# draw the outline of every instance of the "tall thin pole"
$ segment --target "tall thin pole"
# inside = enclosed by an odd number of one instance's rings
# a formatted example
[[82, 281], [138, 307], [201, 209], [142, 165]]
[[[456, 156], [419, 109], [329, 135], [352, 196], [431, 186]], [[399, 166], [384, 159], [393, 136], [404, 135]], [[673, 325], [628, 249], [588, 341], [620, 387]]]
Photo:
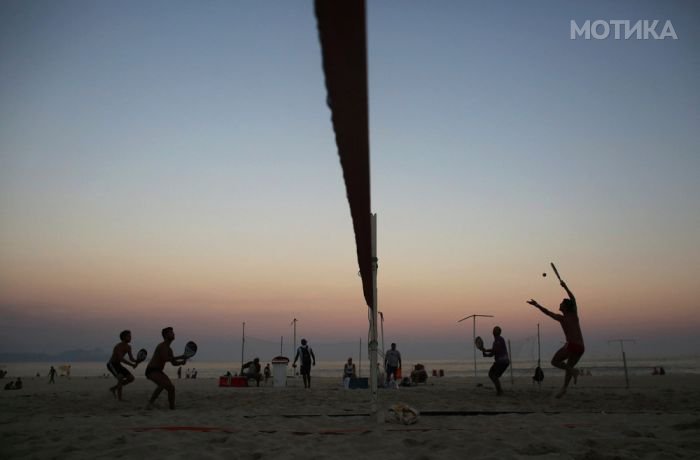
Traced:
[[296, 345], [296, 334], [297, 318], [294, 318], [292, 322], [293, 324], [293, 355], [294, 353], [295, 355], [297, 346]]
[[242, 325], [242, 340], [241, 359], [241, 369], [243, 368], [244, 360], [245, 340], [245, 322], [243, 322]]
[[373, 303], [371, 311], [370, 330], [370, 340], [368, 345], [370, 366], [370, 387], [372, 395], [372, 412], [378, 416], [378, 366], [377, 351], [378, 345], [377, 334], [378, 312], [377, 287], [377, 273], [378, 269], [377, 246], [377, 214], [371, 214], [371, 244], [372, 266]]
[[537, 331], [538, 351], [538, 367], [541, 366], [541, 351], [540, 332], [540, 325], [538, 322], [537, 327]]
[[384, 319], [383, 312], [378, 312], [380, 316], [381, 320], [381, 335], [382, 355], [386, 354], [385, 353], [384, 333]]
[[283, 336], [281, 336], [280, 343], [280, 357], [283, 353]]
[[359, 345], [359, 357], [358, 376], [360, 377], [362, 376], [361, 372], [362, 368], [362, 339], [360, 336]]
[[[472, 347], [473, 349], [473, 356], [474, 372], [474, 376], [477, 377], [477, 373], [476, 354], [476, 347]], [[475, 338], [476, 336], [475, 331], [476, 319], [476, 315], [474, 315], [472, 319], [473, 319], [473, 338], [472, 343], [475, 343]]]
[[514, 385], [513, 365], [513, 359], [512, 355], [511, 342], [509, 338], [508, 343], [508, 353], [510, 361], [510, 368], [511, 384]]
[[[495, 317], [492, 315], [475, 314], [463, 318], [457, 321], [458, 323], [470, 318], [474, 319], [473, 320], [473, 339], [472, 343], [476, 342], [475, 341], [476, 335], [475, 331], [476, 329], [475, 324], [476, 326], [476, 317]], [[477, 377], [476, 351], [476, 349], [474, 346], [473, 360], [474, 370], [474, 377]]]
[[624, 342], [636, 343], [635, 339], [615, 339], [613, 340], [609, 340], [608, 343], [614, 342], [618, 342], [620, 343], [624, 369], [625, 374], [626, 388], [629, 389], [629, 378], [626, 359], [626, 355], [624, 349]]

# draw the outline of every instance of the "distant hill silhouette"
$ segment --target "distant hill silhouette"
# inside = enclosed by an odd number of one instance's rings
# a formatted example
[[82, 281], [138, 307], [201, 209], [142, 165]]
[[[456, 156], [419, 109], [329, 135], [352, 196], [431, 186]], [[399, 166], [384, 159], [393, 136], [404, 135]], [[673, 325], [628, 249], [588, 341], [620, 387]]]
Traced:
[[69, 350], [56, 354], [34, 353], [0, 353], [0, 362], [85, 362], [106, 361], [109, 357], [109, 353], [99, 348], [89, 350], [85, 350], [81, 349]]

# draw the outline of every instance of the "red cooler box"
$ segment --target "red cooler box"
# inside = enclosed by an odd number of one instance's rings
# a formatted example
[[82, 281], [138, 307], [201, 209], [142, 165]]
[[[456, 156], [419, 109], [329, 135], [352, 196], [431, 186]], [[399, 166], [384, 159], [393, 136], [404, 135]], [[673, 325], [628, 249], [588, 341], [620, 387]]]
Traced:
[[229, 377], [225, 376], [219, 377], [219, 387], [248, 387], [248, 382], [247, 378], [238, 376], [233, 376]]

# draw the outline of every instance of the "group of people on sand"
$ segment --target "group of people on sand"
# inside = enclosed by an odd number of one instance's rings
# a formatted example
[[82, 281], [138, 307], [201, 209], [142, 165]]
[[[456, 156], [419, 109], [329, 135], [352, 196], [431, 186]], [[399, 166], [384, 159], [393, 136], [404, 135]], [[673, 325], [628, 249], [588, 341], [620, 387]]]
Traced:
[[23, 383], [20, 377], [17, 377], [16, 381], [11, 381], [6, 384], [5, 383], [4, 389], [7, 390], [19, 390], [23, 388]]
[[[293, 369], [297, 367], [297, 361], [300, 361], [300, 373], [303, 379], [304, 387], [308, 390], [311, 386], [311, 367], [316, 365], [316, 359], [313, 350], [309, 347], [308, 342], [305, 338], [301, 338], [301, 345], [297, 348], [294, 360], [292, 365]], [[269, 362], [262, 370], [260, 360], [257, 356], [251, 361], [249, 361], [242, 365], [240, 375], [250, 380], [255, 380], [258, 387], [261, 381], [267, 382], [272, 376], [271, 368]]]
[[[171, 345], [175, 338], [173, 327], [167, 327], [161, 330], [163, 341], [158, 344], [145, 370], [145, 377], [157, 386], [148, 402], [148, 408], [152, 408], [159, 395], [165, 390], [168, 395], [168, 401], [170, 409], [175, 409], [175, 388], [169, 378], [164, 372], [165, 363], [170, 363], [174, 366], [181, 366], [187, 363], [184, 355], [178, 356], [174, 355]], [[122, 388], [134, 381], [134, 376], [125, 366], [129, 366], [135, 369], [141, 362], [134, 358], [130, 343], [132, 339], [130, 330], [125, 330], [120, 333], [120, 342], [115, 345], [111, 356], [107, 364], [107, 368], [117, 380], [117, 384], [108, 389], [117, 400], [122, 400]]]
[[[555, 353], [551, 361], [553, 366], [565, 371], [564, 385], [555, 396], [560, 399], [566, 392], [572, 378], [575, 384], [580, 373], [575, 367], [585, 352], [585, 348], [578, 315], [578, 308], [575, 297], [564, 281], [559, 281], [569, 297], [563, 299], [559, 307], [561, 314], [552, 312], [541, 305], [534, 299], [530, 299], [527, 303], [537, 308], [543, 313], [560, 323], [567, 342]], [[494, 385], [498, 395], [502, 395], [503, 391], [499, 379], [509, 366], [510, 362], [505, 341], [501, 335], [503, 330], [497, 326], [493, 328], [494, 341], [492, 347], [488, 349], [481, 347], [483, 357], [494, 357], [494, 363], [491, 367], [488, 374]]]
[[[292, 365], [293, 369], [297, 367], [297, 361], [300, 361], [300, 373], [303, 379], [304, 387], [307, 389], [311, 388], [311, 367], [316, 365], [316, 358], [312, 348], [308, 345], [308, 341], [304, 338], [301, 338], [301, 345], [297, 348], [294, 360]], [[241, 368], [240, 375], [250, 380], [255, 380], [258, 387], [261, 381], [267, 381], [272, 375], [270, 364], [266, 364], [264, 369], [261, 368], [260, 359], [256, 357], [251, 361], [246, 362]]]
[[[581, 332], [577, 305], [575, 297], [565, 282], [561, 280], [561, 285], [568, 294], [568, 298], [563, 299], [559, 307], [561, 314], [552, 312], [533, 299], [526, 302], [539, 309], [543, 313], [561, 324], [567, 343], [556, 352], [551, 361], [552, 365], [565, 371], [564, 384], [556, 397], [564, 396], [572, 378], [575, 383], [580, 371], [574, 368], [586, 350]], [[175, 338], [173, 327], [167, 327], [161, 330], [163, 341], [157, 345], [145, 371], [145, 377], [157, 386], [148, 402], [150, 409], [163, 391], [167, 391], [170, 410], [175, 408], [175, 389], [169, 378], [164, 372], [165, 363], [169, 363], [178, 367], [186, 364], [186, 356], [174, 356], [171, 345]], [[134, 381], [134, 376], [124, 365], [135, 368], [141, 363], [134, 358], [130, 343], [132, 339], [130, 330], [125, 330], [120, 333], [120, 342], [115, 345], [107, 367], [117, 380], [117, 384], [108, 389], [116, 399], [121, 400], [123, 387]], [[493, 382], [498, 395], [503, 394], [500, 378], [510, 364], [507, 348], [500, 327], [496, 326], [493, 330], [494, 340], [491, 348], [480, 347], [484, 357], [494, 357], [494, 362], [489, 371], [489, 377]], [[306, 339], [302, 338], [291, 367], [296, 368], [298, 360], [305, 389], [311, 387], [311, 367], [316, 365], [316, 358]], [[391, 349], [386, 352], [384, 365], [387, 385], [396, 378], [397, 372], [401, 367], [401, 355], [395, 343], [391, 343]], [[242, 374], [252, 375], [259, 385], [263, 375], [269, 379], [269, 363], [265, 370], [265, 374], [261, 373], [259, 357], [243, 365]], [[344, 367], [343, 374], [344, 385], [348, 389], [350, 380], [355, 378], [355, 366], [350, 358]], [[56, 374], [52, 367], [51, 381]], [[180, 368], [177, 375], [181, 375]]]

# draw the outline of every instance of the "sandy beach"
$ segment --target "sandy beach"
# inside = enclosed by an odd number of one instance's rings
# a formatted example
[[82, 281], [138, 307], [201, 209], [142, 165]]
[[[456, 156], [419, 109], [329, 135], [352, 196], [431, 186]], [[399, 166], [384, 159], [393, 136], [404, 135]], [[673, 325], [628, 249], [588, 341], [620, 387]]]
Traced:
[[[450, 378], [431, 378], [427, 385], [380, 391], [380, 417], [369, 416], [370, 394], [368, 390], [344, 390], [337, 379], [315, 378], [312, 390], [304, 390], [300, 380], [289, 379], [289, 387], [219, 388], [216, 379], [177, 380], [177, 409], [169, 411], [164, 393], [156, 410], [144, 409], [154, 385], [141, 376], [123, 391], [126, 401], [117, 403], [107, 389], [114, 380], [99, 378], [61, 378], [52, 386], [44, 378], [26, 379], [22, 391], [0, 391], [0, 458], [347, 458], [418, 459], [441, 458], [566, 458], [581, 459], [700, 458], [700, 375], [676, 375], [635, 377], [629, 390], [624, 388], [624, 377], [582, 377], [561, 401], [553, 397], [562, 379], [550, 373], [540, 389], [526, 380], [504, 381], [505, 395], [497, 398], [486, 379]], [[408, 404], [422, 412], [418, 422], [409, 426], [380, 421], [389, 406], [399, 402]]]

